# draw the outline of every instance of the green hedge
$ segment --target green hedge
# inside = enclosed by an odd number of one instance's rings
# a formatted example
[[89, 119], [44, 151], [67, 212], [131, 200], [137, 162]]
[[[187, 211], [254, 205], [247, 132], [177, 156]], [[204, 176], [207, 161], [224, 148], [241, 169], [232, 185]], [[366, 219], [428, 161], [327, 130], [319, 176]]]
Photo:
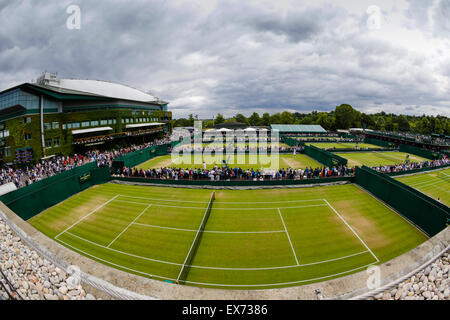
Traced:
[[443, 230], [448, 224], [450, 217], [450, 208], [413, 188], [406, 185], [396, 180], [385, 174], [378, 172], [367, 167], [363, 166], [362, 168], [356, 166], [355, 182], [370, 192], [393, 208], [403, 216], [413, 223], [431, 237]]

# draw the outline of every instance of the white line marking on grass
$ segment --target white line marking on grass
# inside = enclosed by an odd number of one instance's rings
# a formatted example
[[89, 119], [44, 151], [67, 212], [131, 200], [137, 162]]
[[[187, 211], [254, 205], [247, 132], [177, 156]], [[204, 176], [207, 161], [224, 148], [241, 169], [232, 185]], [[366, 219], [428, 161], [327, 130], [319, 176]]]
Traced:
[[116, 195], [116, 196], [107, 201], [92, 211], [88, 214], [77, 221], [67, 228], [61, 232], [56, 236], [55, 237], [56, 240], [59, 236], [67, 231], [77, 224], [84, 220], [84, 219], [88, 217], [106, 205], [117, 198], [120, 195]]
[[298, 260], [294, 249], [288, 232], [285, 224], [281, 213], [280, 208], [277, 208], [279, 214], [285, 230], [287, 236], [293, 253], [296, 261], [297, 265], [299, 265], [299, 261]]
[[151, 204], [150, 204], [137, 216], [136, 216], [134, 220], [128, 224], [126, 228], [121, 231], [117, 237], [112, 240], [107, 247], [109, 248], [128, 228], [140, 217], [153, 205]]
[[374, 262], [369, 264], [356, 268], [342, 272], [329, 275], [321, 277], [314, 278], [302, 280], [289, 282], [280, 283], [262, 284], [248, 284], [242, 285], [228, 284], [224, 284], [206, 283], [200, 282], [186, 281], [184, 282], [188, 283], [207, 286], [211, 286], [234, 287], [260, 287], [273, 286], [288, 285], [292, 284], [308, 282], [315, 281], [337, 276], [348, 273], [353, 272], [357, 270], [365, 268], [376, 263], [377, 262]]
[[[226, 267], [201, 266], [197, 265], [185, 265], [192, 268], [207, 269], [217, 270], [240, 271], [249, 271], [268, 270], [272, 270], [303, 267], [313, 265], [322, 264], [339, 260], [347, 259], [348, 258], [370, 252], [368, 251], [363, 251], [358, 253], [350, 255], [332, 259], [309, 263], [303, 264], [283, 266], [271, 267], [236, 268]], [[139, 259], [170, 265], [182, 266], [184, 264], [150, 258], [133, 254], [108, 247], [102, 245], [84, 238], [71, 233], [71, 232], [65, 233], [86, 242], [87, 242], [96, 246], [102, 248]], [[60, 238], [55, 240], [58, 241], [63, 242]]]
[[208, 201], [204, 202], [205, 201], [198, 201], [180, 200], [169, 199], [157, 198], [149, 198], [143, 197], [129, 196], [120, 194], [119, 196], [123, 197], [132, 198], [149, 200], [153, 200], [169, 202], [181, 202], [198, 203], [209, 203]]
[[[235, 207], [237, 208], [215, 208], [212, 210], [233, 210], [237, 211], [248, 210], [272, 210], [276, 209], [276, 207], [268, 208], [259, 207], [249, 208], [241, 208]], [[176, 208], [189, 209], [199, 209], [203, 210], [205, 208], [203, 207], [199, 207], [179, 206], [175, 206], [162, 204], [152, 203], [153, 206], [162, 207]], [[288, 207], [280, 207], [281, 209], [302, 208], [315, 207], [324, 206], [328, 206], [325, 204], [319, 204], [315, 205], [298, 206]], [[134, 202], [125, 200], [114, 200], [117, 202], [122, 202], [129, 203], [146, 205], [147, 203], [138, 202]]]
[[336, 210], [334, 207], [332, 207], [330, 203], [325, 199], [323, 199], [328, 205], [335, 213], [347, 226], [355, 235], [362, 243], [368, 250], [376, 260], [378, 262], [380, 261], [377, 257], [371, 250], [367, 245], [361, 238], [346, 221]]
[[[234, 234], [252, 234], [277, 233], [281, 233], [285, 232], [285, 230], [263, 231], [218, 231], [208, 230], [204, 230], [200, 232], [209, 233], [213, 233]], [[191, 229], [186, 229], [169, 227], [161, 226], [146, 224], [138, 223], [134, 223], [134, 225], [138, 225], [146, 227], [157, 228], [173, 230], [179, 231], [196, 232], [197, 232], [197, 230]]]
[[[240, 285], [230, 284], [232, 285], [223, 284], [205, 283], [199, 282], [185, 281], [186, 283], [197, 284], [207, 286], [218, 286], [227, 287], [225, 286], [234, 287], [255, 287], [276, 286], [314, 281], [337, 276], [348, 273], [353, 272], [357, 270], [365, 268], [376, 263], [371, 263], [360, 267], [356, 268], [342, 272], [330, 275], [317, 278], [306, 279], [297, 281], [281, 283], [261, 284], [248, 284]], [[59, 239], [56, 239], [57, 241], [62, 243], [71, 248], [85, 255], [93, 258], [116, 267], [140, 274], [169, 280], [176, 281], [176, 279], [163, 276], [160, 276], [155, 274], [151, 274], [123, 266], [98, 257], [88, 253], [73, 246]], [[110, 250], [114, 249], [108, 248]], [[293, 267], [298, 267], [297, 265]]]
[[197, 238], [199, 235], [200, 229], [203, 224], [205, 220], [205, 218], [208, 212], [209, 207], [209, 203], [212, 203], [214, 194], [216, 193], [212, 192], [211, 197], [207, 207], [205, 208], [205, 212], [203, 216], [202, 220], [199, 226], [196, 234], [186, 257], [184, 261], [179, 274], [177, 278], [177, 282], [180, 278], [180, 277], [192, 250]]
[[[322, 201], [322, 199], [302, 199], [300, 200], [294, 200], [276, 201], [272, 201], [268, 202], [264, 201], [250, 202], [245, 202], [223, 201], [214, 201], [215, 205], [216, 203], [237, 204], [249, 204], [276, 203], [280, 203], [301, 202]], [[203, 202], [205, 201], [198, 201], [178, 200], [170, 199], [154, 198], [138, 197], [119, 194], [119, 196], [123, 197], [140, 199], [149, 200], [154, 200], [168, 202], [179, 202], [200, 203], [209, 203], [209, 201]]]

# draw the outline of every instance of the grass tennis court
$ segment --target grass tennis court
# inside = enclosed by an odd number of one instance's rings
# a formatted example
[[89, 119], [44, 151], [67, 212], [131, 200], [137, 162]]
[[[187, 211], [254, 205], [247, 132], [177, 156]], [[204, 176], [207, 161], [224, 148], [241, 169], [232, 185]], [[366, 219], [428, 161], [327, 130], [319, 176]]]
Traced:
[[366, 148], [377, 149], [381, 149], [382, 147], [375, 145], [364, 143], [357, 143], [337, 142], [329, 143], [323, 142], [311, 143], [307, 142], [306, 145], [312, 145], [319, 148], [324, 149], [335, 149]]
[[[216, 190], [211, 212], [186, 279], [187, 285], [234, 289], [256, 289], [292, 286], [330, 279], [365, 270], [368, 266], [389, 260], [415, 247], [427, 239], [425, 235], [387, 207], [353, 184], [307, 188], [267, 190]], [[123, 185], [108, 183], [90, 188], [68, 199], [27, 221], [48, 236], [68, 247], [90, 258], [119, 269], [154, 279], [176, 281], [183, 267], [204, 215], [212, 194], [211, 190], [206, 190]]]
[[420, 191], [435, 199], [440, 199], [440, 201], [450, 207], [450, 168], [445, 170], [437, 171], [396, 178], [398, 180], [410, 186], [415, 188]]
[[[259, 158], [252, 159], [248, 154], [246, 155], [235, 156], [234, 160], [223, 155], [219, 157], [211, 156], [205, 156], [204, 160], [207, 164], [207, 169], [210, 169], [217, 165], [220, 167], [224, 159], [229, 161], [229, 167], [239, 167], [243, 169], [259, 169], [262, 167], [266, 168], [271, 167], [270, 163], [261, 163]], [[292, 155], [294, 154], [279, 154], [279, 168], [311, 168], [323, 167], [323, 165], [306, 155], [302, 154]], [[164, 155], [152, 159], [139, 165], [138, 168], [146, 169], [153, 168], [173, 167], [190, 168], [203, 168], [202, 159], [199, 164], [194, 164], [194, 157], [187, 157], [184, 162], [189, 161], [192, 163], [186, 164], [178, 164], [173, 161], [171, 155]]]
[[[348, 160], [348, 166], [352, 167], [365, 165], [370, 167], [384, 165], [391, 165], [404, 163], [407, 155], [407, 153], [399, 152], [363, 152], [341, 153], [335, 152], [335, 154], [344, 158]], [[428, 161], [430, 160], [416, 155], [409, 154], [409, 160], [412, 162], [419, 162]]]

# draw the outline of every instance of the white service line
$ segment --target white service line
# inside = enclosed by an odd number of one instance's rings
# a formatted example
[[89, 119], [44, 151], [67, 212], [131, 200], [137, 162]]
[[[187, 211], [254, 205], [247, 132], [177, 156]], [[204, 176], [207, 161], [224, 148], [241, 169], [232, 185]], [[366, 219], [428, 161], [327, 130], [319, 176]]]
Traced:
[[[205, 269], [217, 270], [234, 271], [250, 271], [269, 270], [273, 270], [294, 268], [298, 268], [313, 265], [321, 264], [345, 259], [366, 253], [370, 251], [364, 251], [358, 253], [332, 259], [314, 262], [303, 264], [272, 267], [215, 267], [211, 266], [189, 265], [185, 265], [192, 268]], [[111, 248], [86, 239], [71, 233], [72, 232], [67, 232], [67, 234], [94, 245], [99, 247], [132, 257], [140, 259], [159, 263], [171, 265], [181, 266], [184, 264], [160, 260], [151, 258], [137, 255]], [[56, 241], [65, 242], [60, 239], [55, 239]]]
[[362, 243], [372, 255], [376, 260], [378, 264], [379, 260], [380, 261], [377, 257], [371, 250], [367, 245], [361, 238], [346, 221], [335, 209], [336, 208], [332, 207], [330, 203], [325, 199], [323, 199], [328, 205], [336, 214], [347, 226], [355, 235]]
[[132, 222], [128, 224], [126, 228], [120, 232], [118, 236], [111, 241], [107, 247], [108, 248], [126, 231], [133, 223], [149, 209], [152, 205], [153, 204], [149, 204], [139, 215], [135, 217], [135, 218]]
[[[231, 284], [222, 284], [206, 283], [189, 281], [185, 281], [186, 283], [197, 284], [208, 286], [237, 287], [256, 287], [275, 286], [291, 284], [307, 282], [319, 280], [337, 276], [355, 271], [369, 266], [375, 263], [371, 263], [366, 265], [356, 268], [342, 272], [321, 277], [317, 278], [306, 279], [297, 281], [280, 283], [260, 284], [245, 284], [241, 285]], [[83, 254], [91, 257], [95, 259], [122, 269], [128, 270], [136, 273], [168, 280], [176, 281], [177, 279], [151, 274], [130, 268], [108, 261], [88, 253], [73, 246], [57, 238], [56, 241], [60, 242], [73, 249]]]
[[281, 213], [280, 208], [277, 208], [279, 214], [285, 230], [287, 236], [293, 253], [296, 261], [297, 265], [299, 265], [299, 261], [298, 260], [294, 249], [288, 232], [285, 224]]
[[[213, 233], [234, 234], [257, 234], [262, 233], [260, 234], [269, 233], [280, 233], [285, 232], [285, 230], [261, 231], [218, 231], [208, 230], [204, 230], [200, 232], [207, 233]], [[137, 223], [135, 221], [134, 225], [138, 225], [146, 227], [157, 228], [173, 230], [179, 231], [196, 232], [197, 232], [197, 230], [191, 229], [186, 229], [170, 227], [160, 226], [147, 224]]]
[[119, 195], [116, 195], [116, 196], [107, 201], [95, 209], [85, 216], [80, 219], [64, 230], [58, 234], [55, 238], [56, 239], [61, 235], [74, 226], [100, 209], [112, 201], [116, 199]]
[[[251, 208], [219, 208], [215, 207], [213, 210], [215, 211], [220, 210], [238, 211], [249, 210], [272, 210], [277, 209], [274, 207], [270, 208], [260, 207], [262, 208], [257, 207]], [[162, 204], [152, 203], [153, 206], [162, 207], [178, 208], [187, 209], [199, 209], [204, 210], [204, 207], [199, 207], [179, 206], [175, 206]], [[282, 209], [305, 208], [313, 207], [328, 206], [325, 204], [318, 204], [316, 205], [295, 206], [291, 207], [279, 207]], [[114, 200], [117, 202], [131, 203], [135, 204], [146, 205], [149, 203], [136, 202], [124, 200]]]

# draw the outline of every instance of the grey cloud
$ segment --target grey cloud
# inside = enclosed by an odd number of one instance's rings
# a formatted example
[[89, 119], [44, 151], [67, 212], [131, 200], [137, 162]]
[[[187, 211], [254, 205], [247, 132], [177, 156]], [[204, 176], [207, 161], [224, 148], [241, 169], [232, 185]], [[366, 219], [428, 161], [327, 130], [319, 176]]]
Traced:
[[255, 110], [274, 112], [290, 109], [305, 112], [313, 110], [330, 110], [342, 103], [349, 103], [362, 109], [370, 110], [375, 103], [378, 109], [400, 101], [399, 107], [416, 104], [444, 106], [448, 98], [438, 90], [434, 77], [426, 68], [427, 56], [411, 54], [407, 49], [382, 40], [368, 37], [362, 21], [367, 17], [348, 13], [346, 9], [336, 4], [308, 5], [293, 1], [290, 10], [276, 2], [256, 3], [233, 1], [220, 1], [212, 11], [206, 11], [194, 3], [163, 1], [105, 1], [76, 1], [82, 11], [82, 25], [80, 30], [69, 30], [64, 26], [67, 16], [65, 9], [72, 1], [14, 1], [13, 5], [0, 0], [0, 20], [5, 22], [0, 30], [0, 90], [38, 76], [43, 70], [56, 71], [63, 77], [100, 79], [120, 82], [146, 91], [150, 90], [162, 99], [169, 101], [176, 117], [193, 113], [203, 117], [210, 117], [218, 113], [238, 112], [248, 114]]

